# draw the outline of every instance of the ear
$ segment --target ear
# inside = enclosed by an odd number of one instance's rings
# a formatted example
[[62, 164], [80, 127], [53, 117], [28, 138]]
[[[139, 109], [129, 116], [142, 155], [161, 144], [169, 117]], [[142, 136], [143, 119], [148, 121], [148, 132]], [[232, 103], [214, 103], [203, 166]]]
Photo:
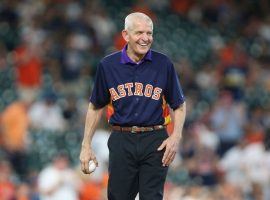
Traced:
[[128, 42], [129, 42], [129, 35], [127, 31], [128, 30], [123, 30], [122, 32], [122, 36], [125, 41]]

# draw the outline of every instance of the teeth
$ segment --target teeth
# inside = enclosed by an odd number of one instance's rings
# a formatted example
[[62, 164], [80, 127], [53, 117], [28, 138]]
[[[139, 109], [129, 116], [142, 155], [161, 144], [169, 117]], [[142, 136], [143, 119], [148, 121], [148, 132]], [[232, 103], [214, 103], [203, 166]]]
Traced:
[[139, 44], [142, 46], [147, 46], [147, 44]]

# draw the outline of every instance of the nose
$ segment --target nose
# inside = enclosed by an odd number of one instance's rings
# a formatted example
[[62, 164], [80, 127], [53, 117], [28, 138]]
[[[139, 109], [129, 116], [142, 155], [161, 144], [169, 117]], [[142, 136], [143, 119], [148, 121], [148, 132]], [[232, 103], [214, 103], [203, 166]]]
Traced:
[[142, 36], [143, 41], [148, 41], [149, 39], [149, 35], [148, 37], [147, 33], [143, 33]]

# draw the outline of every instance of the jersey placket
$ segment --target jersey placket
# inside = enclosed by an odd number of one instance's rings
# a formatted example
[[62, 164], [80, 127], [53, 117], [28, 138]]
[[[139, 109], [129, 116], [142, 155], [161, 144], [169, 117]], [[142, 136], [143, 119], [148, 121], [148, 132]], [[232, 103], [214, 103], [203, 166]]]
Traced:
[[[135, 70], [134, 68], [133, 80], [133, 84], [135, 87], [135, 83], [138, 82], [139, 82], [139, 68], [140, 68], [142, 63], [136, 65], [134, 66]], [[135, 100], [135, 103], [136, 105], [139, 104], [140, 99], [139, 96], [134, 96]], [[139, 115], [140, 114], [136, 111], [135, 110], [134, 116], [137, 118]], [[134, 92], [135, 94], [135, 89]]]

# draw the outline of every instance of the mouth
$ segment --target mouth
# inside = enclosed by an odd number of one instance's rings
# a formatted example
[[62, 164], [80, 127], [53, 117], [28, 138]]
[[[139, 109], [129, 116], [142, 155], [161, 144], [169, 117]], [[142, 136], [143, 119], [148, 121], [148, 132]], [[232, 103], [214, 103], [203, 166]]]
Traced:
[[148, 47], [149, 45], [150, 44], [142, 43], [144, 44], [139, 44], [139, 46], [144, 47]]

